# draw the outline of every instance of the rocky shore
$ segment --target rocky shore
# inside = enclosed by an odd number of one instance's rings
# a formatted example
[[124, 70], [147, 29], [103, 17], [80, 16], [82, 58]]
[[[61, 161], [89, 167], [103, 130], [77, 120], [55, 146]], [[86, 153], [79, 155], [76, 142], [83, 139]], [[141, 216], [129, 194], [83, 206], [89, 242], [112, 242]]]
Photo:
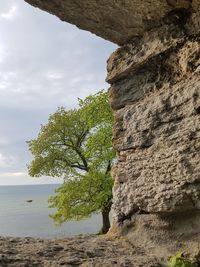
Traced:
[[63, 266], [102, 267], [115, 266], [132, 267], [155, 267], [164, 266], [161, 261], [152, 256], [146, 255], [144, 249], [139, 247], [135, 247], [126, 240], [121, 238], [120, 240], [113, 240], [110, 238], [101, 236], [91, 235], [89, 236], [80, 236], [72, 238], [52, 239], [36, 239], [28, 237], [26, 238], [0, 237], [0, 266], [3, 267], [51, 267]]

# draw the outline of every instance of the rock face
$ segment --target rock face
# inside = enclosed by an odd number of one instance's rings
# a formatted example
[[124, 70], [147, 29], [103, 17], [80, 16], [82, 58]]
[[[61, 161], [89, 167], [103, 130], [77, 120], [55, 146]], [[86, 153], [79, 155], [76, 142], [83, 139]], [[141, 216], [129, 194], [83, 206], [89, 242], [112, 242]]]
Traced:
[[115, 52], [108, 61], [108, 75], [107, 79], [112, 85], [110, 89], [111, 104], [115, 112], [114, 145], [118, 153], [118, 163], [112, 172], [115, 178], [114, 197], [114, 213], [118, 221], [137, 211], [142, 211], [150, 213], [169, 212], [175, 212], [200, 209], [200, 87], [200, 51], [199, 26], [197, 32], [192, 34], [190, 29], [195, 24], [188, 15], [188, 20], [180, 26], [175, 23], [166, 24], [155, 30], [147, 33], [137, 42], [126, 45]]
[[115, 123], [113, 133], [113, 143], [118, 155], [118, 161], [113, 170], [113, 176], [115, 180], [113, 191], [113, 224], [110, 232], [114, 233], [116, 229], [120, 229], [130, 237], [130, 241], [143, 242], [144, 247], [155, 248], [168, 243], [171, 251], [177, 251], [176, 241], [182, 243], [187, 241], [188, 247], [192, 247], [190, 241], [197, 244], [200, 237], [200, 98], [200, 1], [174, 0], [163, 1], [159, 0], [105, 1], [75, 1], [67, 0], [54, 1], [26, 0], [58, 16], [62, 19], [75, 24], [80, 28], [89, 30], [104, 38], [122, 45], [108, 60], [108, 73], [107, 80], [111, 85], [109, 91], [111, 104], [115, 115]]
[[57, 16], [62, 20], [74, 24], [80, 28], [91, 32], [103, 38], [121, 45], [126, 43], [135, 37], [143, 35], [144, 32], [150, 29], [157, 27], [161, 23], [161, 19], [175, 9], [186, 8], [191, 8], [195, 10], [200, 7], [199, 0], [189, 1], [191, 0], [116, 0], [86, 0], [82, 1], [78, 0], [24, 0], [27, 2]]

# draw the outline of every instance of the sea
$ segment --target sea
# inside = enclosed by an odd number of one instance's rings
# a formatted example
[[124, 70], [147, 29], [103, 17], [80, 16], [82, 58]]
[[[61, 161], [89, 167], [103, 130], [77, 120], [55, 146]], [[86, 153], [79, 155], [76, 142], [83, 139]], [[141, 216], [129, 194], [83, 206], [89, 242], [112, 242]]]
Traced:
[[[22, 237], [50, 238], [72, 236], [83, 234], [97, 233], [101, 227], [101, 215], [96, 214], [85, 220], [77, 221], [69, 221], [64, 223], [60, 226], [55, 225], [54, 221], [48, 215], [56, 210], [48, 208], [48, 198], [53, 195], [55, 190], [59, 185], [47, 184], [49, 185], [28, 185], [6, 186], [0, 186], [0, 236]], [[27, 202], [27, 200], [32, 200], [32, 202]]]

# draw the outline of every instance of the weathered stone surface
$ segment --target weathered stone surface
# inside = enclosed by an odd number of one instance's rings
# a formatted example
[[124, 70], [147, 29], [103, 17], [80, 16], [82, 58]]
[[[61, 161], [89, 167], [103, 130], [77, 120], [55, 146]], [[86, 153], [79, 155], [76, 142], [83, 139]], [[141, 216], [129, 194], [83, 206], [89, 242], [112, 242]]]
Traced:
[[187, 9], [191, 8], [193, 11], [197, 11], [200, 7], [200, 2], [197, 0], [189, 1], [191, 0], [117, 0], [119, 1], [111, 0], [86, 0], [82, 1], [78, 0], [24, 0], [27, 2], [57, 16], [62, 20], [74, 24], [80, 28], [91, 32], [103, 38], [121, 45], [128, 42], [135, 37], [143, 35], [143, 33], [160, 25], [162, 19], [175, 9], [179, 9], [183, 8]]
[[173, 24], [169, 25], [164, 25], [161, 27], [153, 30], [144, 34], [144, 36], [133, 43], [130, 43], [118, 49], [111, 56], [108, 61], [108, 65], [107, 70], [108, 71], [107, 82], [112, 83], [112, 85], [115, 81], [120, 80], [132, 73], [142, 66], [146, 64], [150, 59], [158, 55], [167, 50], [171, 49], [175, 47], [179, 44], [184, 41], [184, 36], [185, 34], [183, 28], [182, 30], [176, 25]]
[[[3, 267], [56, 267], [63, 266], [100, 267], [104, 266], [107, 267], [139, 267], [143, 266], [148, 267], [161, 267], [160, 260], [155, 256], [146, 254], [146, 252], [143, 248], [132, 245], [126, 239], [118, 240], [111, 240], [107, 237], [93, 236], [84, 236], [82, 237], [59, 239], [52, 239], [46, 240], [30, 238], [8, 238], [0, 237], [0, 266]], [[165, 261], [169, 255], [165, 254]]]
[[[151, 213], [180, 212], [200, 209], [200, 77], [200, 40], [197, 34], [192, 36], [169, 24], [169, 29], [164, 31], [163, 27], [155, 31], [152, 39], [152, 31], [142, 38], [138, 46], [130, 45], [131, 49], [127, 50], [127, 45], [121, 48], [113, 54], [108, 62], [108, 71], [108, 79], [112, 84], [110, 91], [111, 104], [115, 112], [115, 121], [113, 142], [118, 154], [118, 162], [112, 172], [115, 179], [113, 212], [115, 220], [119, 222], [139, 211]], [[165, 39], [166, 35], [169, 44]]]
[[148, 255], [159, 255], [162, 261], [166, 262], [166, 255], [174, 255], [177, 251], [181, 251], [185, 254], [196, 260], [198, 267], [200, 263], [199, 241], [200, 239], [200, 212], [191, 211], [189, 212], [174, 213], [162, 214], [138, 214], [133, 216], [129, 219], [126, 219], [123, 224], [123, 228], [121, 234], [130, 242], [130, 246], [135, 244], [139, 247], [144, 249], [144, 251], [148, 251]]
[[[181, 82], [174, 87], [173, 95], [170, 87], [161, 89], [158, 96], [152, 94], [141, 101], [133, 105], [125, 107], [116, 113], [119, 118], [123, 116], [122, 128], [115, 128], [116, 138], [114, 142], [116, 148], [119, 152], [119, 158], [118, 169], [115, 181], [115, 196], [114, 207], [117, 211], [118, 216], [122, 213], [126, 215], [133, 210], [143, 210], [147, 212], [164, 212], [200, 209], [200, 164], [199, 160], [200, 144], [200, 115], [199, 111], [200, 107], [200, 80], [198, 76], [193, 80], [189, 79]], [[122, 181], [121, 177], [126, 176], [126, 182]]]

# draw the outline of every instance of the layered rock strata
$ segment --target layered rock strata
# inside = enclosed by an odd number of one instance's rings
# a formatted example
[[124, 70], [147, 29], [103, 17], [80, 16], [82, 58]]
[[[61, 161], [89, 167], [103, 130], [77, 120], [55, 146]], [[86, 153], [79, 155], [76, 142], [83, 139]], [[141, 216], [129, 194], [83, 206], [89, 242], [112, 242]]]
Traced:
[[195, 11], [200, 7], [199, 0], [120, 0], [86, 0], [82, 1], [78, 0], [24, 0], [27, 2], [48, 12], [57, 16], [62, 20], [74, 24], [80, 28], [91, 32], [105, 39], [113, 42], [122, 45], [128, 42], [132, 39], [138, 36], [142, 36], [146, 31], [157, 27], [161, 24], [162, 18], [168, 15], [168, 14], [176, 9], [191, 9]]
[[[141, 219], [149, 218], [149, 224], [156, 221], [152, 226], [155, 235], [157, 230], [162, 228], [159, 224], [159, 216], [161, 225], [165, 217], [166, 233], [169, 234], [170, 225], [172, 225], [172, 218], [183, 218], [187, 222], [180, 231], [173, 230], [177, 238], [177, 232], [185, 234], [187, 224], [187, 234], [199, 234], [200, 230], [197, 226], [200, 219], [198, 212], [200, 208], [200, 37], [199, 33], [200, 27], [199, 14], [190, 14], [189, 10], [179, 10], [176, 15], [176, 19], [170, 18], [161, 27], [145, 33], [141, 38], [120, 48], [112, 54], [108, 62], [108, 72], [107, 81], [112, 84], [109, 90], [111, 104], [115, 115], [115, 122], [113, 134], [113, 143], [118, 155], [118, 161], [113, 170], [113, 176], [115, 180], [113, 207], [114, 224], [126, 226], [129, 221], [134, 228]], [[173, 223], [178, 228], [176, 219]]]

